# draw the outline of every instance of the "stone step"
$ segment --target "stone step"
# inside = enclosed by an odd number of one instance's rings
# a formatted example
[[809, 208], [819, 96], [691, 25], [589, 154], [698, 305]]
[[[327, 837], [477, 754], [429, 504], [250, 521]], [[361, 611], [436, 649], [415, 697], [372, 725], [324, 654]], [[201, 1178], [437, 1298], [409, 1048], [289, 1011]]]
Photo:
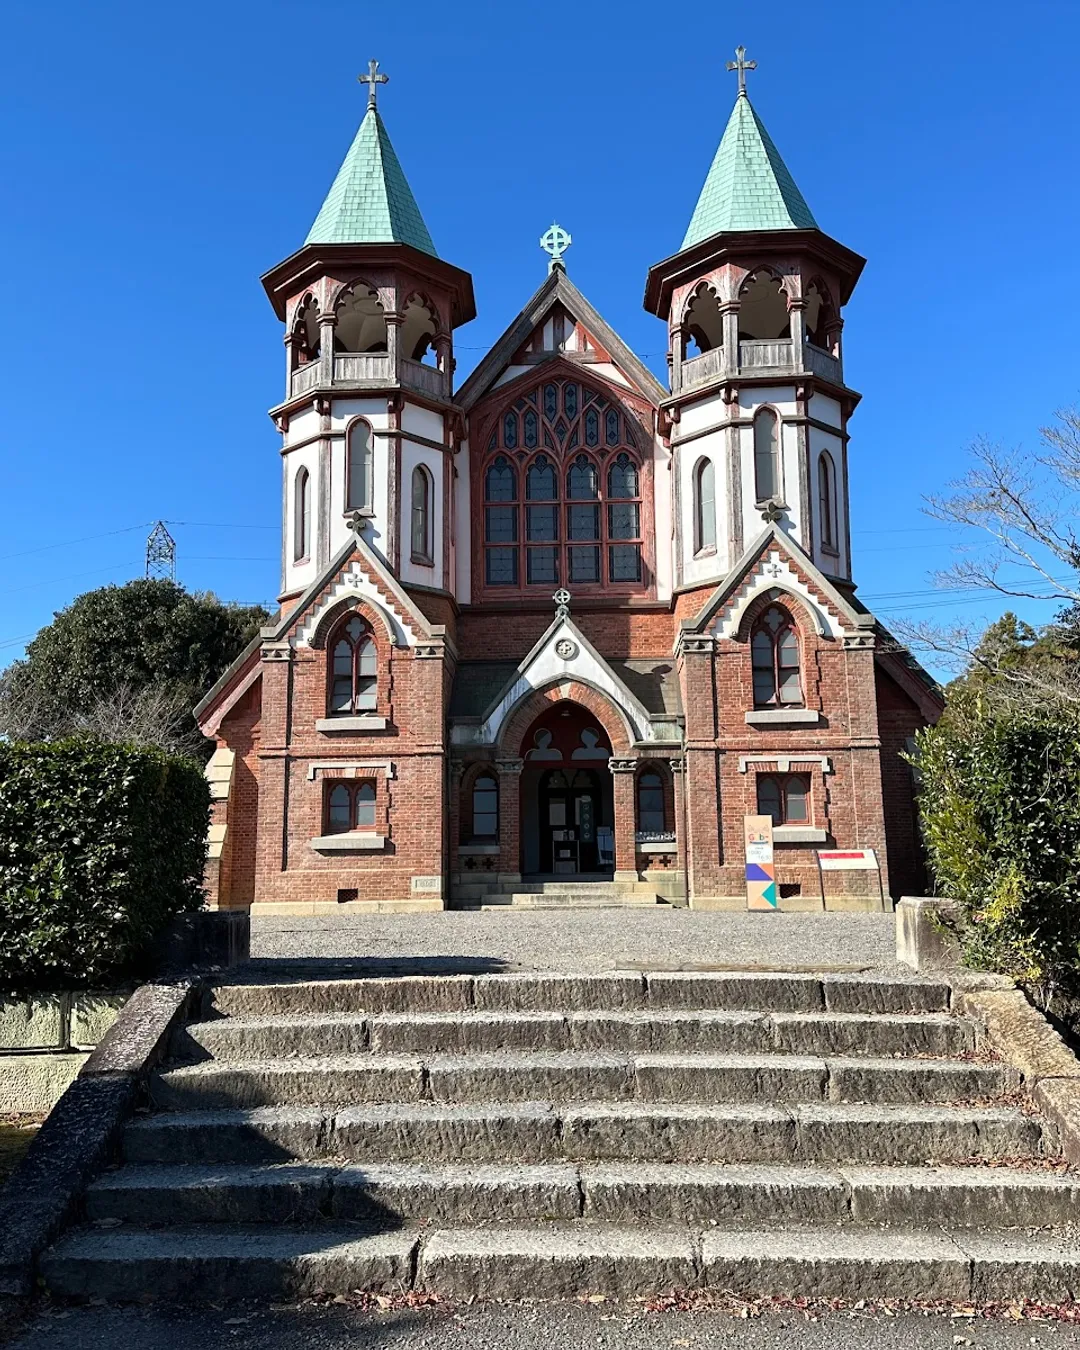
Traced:
[[526, 1219], [581, 1219], [620, 1223], [721, 1223], [729, 1225], [872, 1224], [888, 1227], [1026, 1228], [1068, 1225], [1074, 1221], [1080, 1202], [1080, 1176], [1038, 1169], [975, 1167], [889, 1167], [830, 1170], [805, 1166], [653, 1163], [409, 1164], [316, 1165], [294, 1163], [272, 1166], [129, 1166], [104, 1175], [86, 1193], [86, 1217], [138, 1225], [228, 1223], [234, 1224], [340, 1222], [469, 1224]]
[[412, 1014], [324, 1014], [254, 1018], [225, 1018], [191, 1024], [178, 1036], [174, 1051], [179, 1059], [253, 1059], [261, 1057], [351, 1055], [368, 1049], [389, 1054], [464, 1053], [504, 1050], [587, 1050], [679, 1052], [702, 1051], [730, 1052], [956, 1056], [975, 1049], [973, 1023], [948, 1014], [777, 1013], [664, 1010], [597, 1012], [483, 1012]]
[[516, 972], [504, 974], [397, 976], [241, 984], [221, 983], [211, 991], [215, 1011], [228, 1015], [251, 1016], [328, 1013], [503, 1011], [555, 1011], [671, 1009], [784, 1012], [923, 1013], [948, 1011], [951, 991], [946, 983], [918, 978], [739, 971], [620, 973], [582, 975], [559, 972]]
[[1080, 1246], [1044, 1236], [819, 1228], [740, 1230], [681, 1226], [627, 1226], [583, 1222], [436, 1229], [422, 1236], [407, 1228], [378, 1233], [351, 1227], [231, 1229], [209, 1226], [157, 1230], [85, 1230], [71, 1234], [43, 1257], [40, 1268], [47, 1288], [54, 1296], [132, 1301], [151, 1295], [185, 1302], [299, 1296], [316, 1292], [383, 1291], [420, 1287], [450, 1298], [558, 1298], [594, 1293], [630, 1297], [701, 1286], [746, 1297], [779, 1296], [854, 1299], [920, 1299], [1066, 1302], [1080, 1293]]
[[561, 1108], [547, 1102], [496, 1105], [391, 1104], [350, 1107], [334, 1113], [315, 1108], [289, 1107], [159, 1114], [135, 1119], [124, 1133], [124, 1157], [131, 1163], [251, 1163], [331, 1158], [364, 1162], [602, 1160], [852, 1163], [868, 1160], [889, 1164], [915, 1164], [946, 1160], [1036, 1157], [1045, 1149], [1039, 1122], [1014, 1107], [880, 1106], [834, 1104], [733, 1106], [630, 1103], [583, 1103]]
[[655, 893], [619, 893], [597, 894], [583, 888], [579, 891], [530, 893], [514, 892], [507, 895], [492, 895], [477, 906], [483, 912], [509, 908], [535, 910], [571, 908], [583, 909], [635, 908], [665, 906], [669, 903]]
[[729, 1103], [838, 1101], [901, 1104], [972, 1101], [998, 1098], [1020, 1086], [1019, 1072], [1002, 1064], [969, 1060], [719, 1054], [614, 1054], [538, 1051], [416, 1057], [373, 1054], [314, 1058], [209, 1062], [171, 1068], [153, 1075], [149, 1089], [155, 1106], [171, 1109], [308, 1105], [343, 1106], [356, 1102], [432, 1100], [436, 1102], [622, 1100]]

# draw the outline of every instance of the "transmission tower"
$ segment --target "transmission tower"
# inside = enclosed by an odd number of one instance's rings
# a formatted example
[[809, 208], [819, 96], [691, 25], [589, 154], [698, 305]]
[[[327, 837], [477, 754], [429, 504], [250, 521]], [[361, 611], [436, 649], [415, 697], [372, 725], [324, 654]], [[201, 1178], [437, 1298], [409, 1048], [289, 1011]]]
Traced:
[[145, 574], [148, 579], [163, 579], [175, 581], [176, 565], [176, 543], [163, 522], [158, 520], [147, 540], [146, 551], [146, 567]]

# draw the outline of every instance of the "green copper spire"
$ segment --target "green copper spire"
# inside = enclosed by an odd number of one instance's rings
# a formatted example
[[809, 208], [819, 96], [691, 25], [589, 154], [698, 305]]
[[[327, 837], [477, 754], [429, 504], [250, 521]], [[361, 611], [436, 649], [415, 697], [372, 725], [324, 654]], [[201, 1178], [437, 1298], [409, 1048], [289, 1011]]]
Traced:
[[379, 63], [372, 61], [369, 75], [359, 77], [361, 83], [369, 84], [368, 109], [355, 138], [304, 243], [404, 243], [437, 257], [437, 252], [379, 114], [376, 102], [377, 85], [387, 82], [388, 77], [377, 73]]
[[768, 133], [752, 107], [746, 91], [745, 72], [755, 68], [756, 62], [745, 62], [745, 48], [737, 48], [737, 60], [727, 68], [739, 71], [739, 94], [700, 195], [682, 245], [683, 250], [719, 232], [812, 228], [817, 228], [816, 221]]

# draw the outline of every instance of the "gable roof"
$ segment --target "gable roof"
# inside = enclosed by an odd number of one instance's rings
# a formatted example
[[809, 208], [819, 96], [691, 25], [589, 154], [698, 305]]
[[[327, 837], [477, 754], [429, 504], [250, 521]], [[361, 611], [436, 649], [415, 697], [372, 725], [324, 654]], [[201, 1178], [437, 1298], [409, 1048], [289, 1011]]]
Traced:
[[438, 256], [428, 230], [377, 109], [369, 107], [325, 200], [305, 240], [305, 244], [394, 243], [407, 244], [433, 256]]
[[739, 94], [702, 189], [681, 246], [680, 252], [720, 232], [818, 228], [815, 218], [744, 90]]
[[555, 268], [456, 393], [456, 400], [467, 412], [488, 392], [518, 350], [556, 305], [561, 305], [604, 346], [613, 362], [644, 395], [654, 403], [659, 403], [668, 392], [657, 378], [602, 317], [569, 279], [563, 268]]

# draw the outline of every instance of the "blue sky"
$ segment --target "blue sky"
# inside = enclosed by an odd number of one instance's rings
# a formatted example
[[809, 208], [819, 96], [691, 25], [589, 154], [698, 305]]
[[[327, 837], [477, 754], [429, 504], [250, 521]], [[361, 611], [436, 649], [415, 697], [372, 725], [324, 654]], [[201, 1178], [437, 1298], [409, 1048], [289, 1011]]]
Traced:
[[95, 5], [43, 3], [7, 7], [0, 61], [1, 250], [8, 263], [8, 321], [0, 326], [4, 394], [0, 665], [79, 591], [141, 574], [144, 539], [154, 518], [175, 522], [180, 581], [231, 599], [272, 601], [278, 581], [279, 440], [264, 411], [282, 396], [282, 335], [257, 278], [301, 243], [364, 111], [356, 74], [376, 55], [392, 78], [380, 106], [441, 256], [473, 272], [480, 317], [457, 334], [460, 376], [473, 366], [544, 277], [536, 240], [554, 217], [573, 232], [571, 277], [636, 351], [662, 372], [663, 326], [640, 308], [647, 267], [677, 249], [736, 91], [724, 66], [739, 41], [759, 63], [750, 94], [822, 227], [870, 260], [845, 319], [846, 373], [865, 398], [852, 423], [852, 508], [859, 593], [882, 615], [994, 617], [1000, 604], [928, 591], [927, 572], [949, 562], [951, 535], [920, 514], [921, 497], [963, 470], [967, 445], [979, 434], [1030, 445], [1055, 408], [1080, 401], [1076, 311], [1080, 272], [1075, 52], [1080, 41], [1080, 5], [961, 0], [881, 5], [858, 0], [658, 4], [635, 0], [556, 7], [415, 0], [407, 5], [239, 0], [165, 7], [107, 0]]

